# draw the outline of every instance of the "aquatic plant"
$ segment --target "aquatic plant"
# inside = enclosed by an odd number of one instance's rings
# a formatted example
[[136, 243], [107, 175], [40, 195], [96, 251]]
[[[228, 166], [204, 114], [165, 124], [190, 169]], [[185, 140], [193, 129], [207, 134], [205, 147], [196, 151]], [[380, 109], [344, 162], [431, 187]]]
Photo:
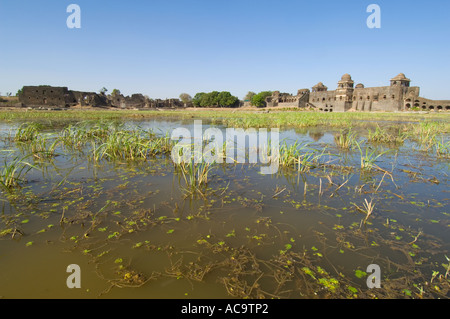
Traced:
[[281, 167], [286, 168], [293, 168], [300, 172], [306, 172], [320, 165], [319, 162], [320, 158], [325, 154], [326, 148], [324, 148], [321, 153], [315, 149], [309, 148], [309, 144], [300, 144], [297, 140], [294, 144], [288, 145], [286, 142], [280, 147], [278, 160]]
[[31, 152], [35, 158], [39, 159], [48, 158], [53, 158], [56, 154], [56, 149], [59, 145], [60, 141], [51, 134], [44, 135], [40, 134], [29, 143], [28, 146]]
[[417, 125], [408, 126], [406, 129], [406, 134], [411, 140], [415, 141], [419, 144], [421, 151], [428, 151], [432, 148], [434, 143], [436, 140], [438, 135], [443, 133], [448, 132], [448, 124], [439, 122], [431, 122], [425, 121], [427, 122], [422, 122]]
[[34, 122], [30, 123], [23, 123], [17, 130], [13, 139], [17, 142], [29, 142], [34, 140], [39, 134], [43, 127], [41, 124]]
[[370, 128], [368, 134], [368, 141], [374, 143], [398, 144], [403, 144], [407, 137], [406, 133], [404, 133], [402, 128], [399, 128], [397, 133], [392, 133], [385, 129], [382, 129], [378, 124], [373, 132]]
[[364, 152], [361, 147], [362, 142], [359, 142], [355, 141], [355, 145], [356, 145], [359, 151], [360, 155], [360, 166], [361, 170], [368, 171], [370, 171], [375, 168], [379, 168], [375, 163], [380, 157], [389, 152], [389, 150], [388, 150], [381, 152], [380, 153], [378, 149], [372, 149], [370, 146], [365, 148]]
[[340, 133], [336, 134], [334, 137], [334, 141], [335, 143], [340, 149], [345, 150], [349, 150], [355, 141], [356, 135], [355, 131], [354, 133], [350, 127], [349, 129], [345, 129], [340, 131]]
[[3, 168], [0, 172], [0, 186], [6, 189], [10, 189], [17, 186], [20, 186], [20, 184], [25, 182], [25, 176], [32, 168], [36, 168], [26, 160], [30, 155], [19, 157], [17, 156], [13, 158], [5, 157], [4, 162]]
[[439, 157], [448, 158], [450, 157], [450, 141], [445, 142], [443, 138], [441, 139], [436, 139], [433, 144], [436, 151], [436, 155]]
[[202, 159], [199, 161], [194, 161], [193, 159], [189, 161], [183, 161], [174, 164], [177, 172], [181, 173], [185, 185], [182, 189], [186, 196], [193, 196], [196, 194], [198, 194], [205, 198], [206, 189], [208, 182], [209, 174], [212, 168], [212, 164], [207, 162]]

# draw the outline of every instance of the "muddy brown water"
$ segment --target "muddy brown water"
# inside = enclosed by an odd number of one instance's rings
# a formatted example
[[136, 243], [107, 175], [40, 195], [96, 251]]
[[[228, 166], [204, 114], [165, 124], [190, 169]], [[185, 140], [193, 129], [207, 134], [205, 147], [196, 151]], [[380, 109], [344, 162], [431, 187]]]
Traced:
[[[281, 130], [280, 139], [289, 142], [310, 143], [310, 147], [321, 150], [326, 147], [330, 154], [320, 158], [323, 165], [304, 173], [282, 168], [276, 175], [260, 175], [258, 164], [216, 165], [210, 172], [206, 196], [185, 196], [183, 179], [175, 170], [170, 157], [162, 156], [144, 161], [89, 162], [85, 153], [58, 148], [60, 156], [40, 164], [40, 170], [30, 170], [24, 187], [11, 193], [2, 190], [0, 201], [1, 217], [0, 232], [5, 231], [0, 238], [0, 296], [6, 298], [349, 298], [387, 298], [410, 297], [448, 298], [448, 281], [444, 277], [449, 263], [446, 258], [450, 256], [449, 161], [421, 151], [412, 140], [399, 147], [375, 146], [383, 150], [391, 148], [392, 152], [379, 158], [376, 165], [392, 174], [392, 178], [381, 171], [362, 173], [359, 169], [360, 155], [357, 150], [342, 153], [334, 144], [335, 131], [324, 128]], [[162, 135], [180, 126], [192, 129], [193, 121], [172, 121], [150, 120], [126, 124], [152, 130]], [[371, 289], [366, 286], [366, 267], [377, 263], [381, 269], [381, 289]], [[68, 289], [66, 282], [69, 275], [65, 269], [72, 264], [80, 265], [81, 272], [81, 289]], [[14, 148], [5, 138], [18, 127], [18, 123], [1, 123], [2, 150]], [[363, 208], [366, 199], [375, 205], [372, 214], [364, 224], [364, 215], [356, 207]]]

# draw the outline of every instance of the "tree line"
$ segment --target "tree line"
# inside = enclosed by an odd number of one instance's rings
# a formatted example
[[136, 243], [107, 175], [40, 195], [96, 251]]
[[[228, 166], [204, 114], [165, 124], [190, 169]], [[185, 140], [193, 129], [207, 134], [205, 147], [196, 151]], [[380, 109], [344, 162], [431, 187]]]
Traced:
[[[229, 92], [225, 91], [220, 92], [216, 91], [213, 91], [208, 93], [202, 92], [196, 94], [193, 99], [188, 93], [182, 93], [179, 97], [182, 102], [186, 104], [192, 103], [195, 107], [238, 107], [240, 104], [240, 100]], [[272, 91], [263, 91], [257, 94], [253, 92], [248, 92], [246, 96], [244, 97], [244, 101], [250, 102], [251, 106], [262, 107], [266, 107], [266, 98], [272, 95]]]

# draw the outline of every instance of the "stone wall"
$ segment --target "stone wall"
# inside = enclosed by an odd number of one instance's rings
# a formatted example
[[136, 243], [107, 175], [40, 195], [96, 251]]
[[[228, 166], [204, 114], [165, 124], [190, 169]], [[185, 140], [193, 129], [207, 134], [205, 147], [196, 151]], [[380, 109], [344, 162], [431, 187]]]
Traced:
[[405, 101], [404, 110], [417, 109], [425, 111], [450, 111], [450, 100], [432, 100], [420, 97], [418, 97], [414, 99], [412, 99], [408, 97]]
[[19, 96], [19, 100], [24, 106], [31, 107], [68, 107], [77, 105], [84, 106], [98, 107], [105, 106], [109, 106], [110, 104], [107, 99], [106, 96], [92, 92], [69, 91], [67, 87], [36, 86], [23, 86], [22, 92]]
[[273, 92], [272, 96], [266, 97], [266, 103], [267, 107], [293, 108], [305, 107], [309, 99], [309, 93], [310, 93], [309, 89], [302, 89], [304, 90], [299, 90], [296, 96], [285, 93], [281, 93], [278, 91]]
[[71, 103], [65, 106], [68, 106], [79, 105], [83, 107], [104, 107], [111, 106], [111, 104], [106, 95], [102, 94], [98, 94], [94, 92], [92, 92], [68, 91], [70, 92], [70, 97]]
[[39, 106], [60, 107], [70, 103], [70, 99], [71, 97], [67, 87], [61, 87], [39, 86], [24, 86], [22, 90], [22, 94], [20, 94], [19, 99], [20, 102], [27, 106]]

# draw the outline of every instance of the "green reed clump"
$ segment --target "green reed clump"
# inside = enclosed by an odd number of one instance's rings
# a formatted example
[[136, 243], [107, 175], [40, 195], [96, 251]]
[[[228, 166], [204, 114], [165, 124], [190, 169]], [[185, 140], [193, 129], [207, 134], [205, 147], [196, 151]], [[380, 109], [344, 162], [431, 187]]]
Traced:
[[408, 127], [406, 135], [412, 140], [415, 141], [419, 144], [421, 150], [426, 151], [430, 150], [434, 143], [438, 134], [444, 133], [441, 131], [446, 127], [442, 124], [437, 122], [422, 122], [422, 123]]
[[361, 147], [362, 142], [359, 142], [355, 141], [355, 145], [356, 145], [359, 151], [360, 155], [360, 166], [361, 170], [368, 171], [370, 171], [375, 168], [379, 168], [375, 163], [380, 157], [389, 152], [389, 150], [381, 152], [377, 149], [378, 148], [372, 149], [371, 147], [367, 147], [363, 151]]
[[145, 142], [141, 138], [138, 132], [134, 131], [114, 131], [116, 132], [111, 132], [101, 145], [97, 149], [100, 153], [100, 159], [105, 158], [116, 160], [117, 159], [129, 159], [133, 160], [139, 158], [147, 158], [147, 146]]
[[20, 126], [17, 130], [12, 140], [18, 143], [18, 146], [25, 149], [30, 152], [36, 158], [50, 158], [56, 156], [56, 149], [59, 143], [59, 139], [53, 135], [55, 134], [46, 133], [48, 134], [42, 133], [43, 126], [39, 123], [25, 123]]
[[28, 142], [32, 141], [37, 138], [37, 137], [42, 130], [43, 126], [41, 124], [37, 123], [25, 123], [21, 125], [20, 126], [17, 130], [14, 137], [14, 141], [19, 142]]
[[434, 140], [434, 147], [436, 151], [436, 155], [439, 157], [446, 158], [450, 158], [450, 141], [445, 142], [443, 138], [441, 140], [437, 139]]
[[31, 141], [28, 146], [31, 152], [35, 158], [51, 158], [56, 156], [56, 149], [60, 142], [57, 138], [50, 134], [40, 135], [36, 138]]
[[299, 148], [300, 144], [297, 140], [294, 144], [290, 145], [289, 146], [286, 142], [280, 147], [279, 158], [279, 163], [281, 167], [291, 167], [295, 166], [298, 162], [299, 157], [301, 156], [301, 149], [302, 149], [307, 146], [305, 145], [301, 146], [301, 148]]
[[176, 172], [180, 173], [184, 181], [185, 185], [182, 189], [186, 196], [194, 196], [198, 194], [205, 198], [209, 178], [209, 174], [213, 166], [211, 163], [207, 162], [202, 159], [199, 161], [195, 161], [192, 159], [188, 161], [180, 161], [179, 163], [175, 163], [175, 168]]
[[17, 156], [11, 159], [9, 156], [5, 157], [3, 167], [0, 171], [0, 186], [6, 189], [11, 189], [11, 188], [20, 186], [20, 184], [24, 183], [26, 174], [33, 168], [36, 168], [26, 160], [30, 155], [19, 157]]
[[59, 137], [65, 146], [67, 146], [80, 149], [87, 143], [93, 140], [104, 141], [113, 132], [119, 131], [123, 129], [123, 125], [117, 123], [112, 121], [101, 121], [94, 123], [89, 122], [91, 121], [84, 121], [74, 125], [70, 125], [64, 129], [60, 132]]
[[306, 172], [320, 165], [319, 160], [323, 156], [326, 149], [324, 148], [322, 152], [320, 152], [317, 150], [309, 148], [309, 144], [305, 144], [301, 145], [297, 140], [294, 144], [288, 145], [286, 142], [280, 147], [278, 160], [280, 167], [285, 168], [292, 168], [296, 169], [300, 172]]
[[[150, 156], [155, 156], [159, 154], [169, 154], [173, 146], [172, 142], [168, 136], [162, 137], [155, 137], [154, 133], [141, 130], [113, 130], [106, 138], [95, 140], [92, 145], [92, 156], [94, 160], [108, 159], [113, 160], [127, 160], [146, 159]], [[101, 143], [95, 143], [99, 141]]]
[[378, 124], [376, 128], [374, 131], [373, 131], [369, 129], [368, 134], [368, 141], [374, 143], [398, 144], [403, 144], [407, 137], [407, 135], [403, 132], [401, 128], [395, 133], [392, 133], [385, 129], [382, 129]]
[[334, 136], [334, 141], [337, 147], [343, 150], [350, 150], [356, 138], [356, 133], [352, 131], [351, 127], [350, 129], [344, 129]]

